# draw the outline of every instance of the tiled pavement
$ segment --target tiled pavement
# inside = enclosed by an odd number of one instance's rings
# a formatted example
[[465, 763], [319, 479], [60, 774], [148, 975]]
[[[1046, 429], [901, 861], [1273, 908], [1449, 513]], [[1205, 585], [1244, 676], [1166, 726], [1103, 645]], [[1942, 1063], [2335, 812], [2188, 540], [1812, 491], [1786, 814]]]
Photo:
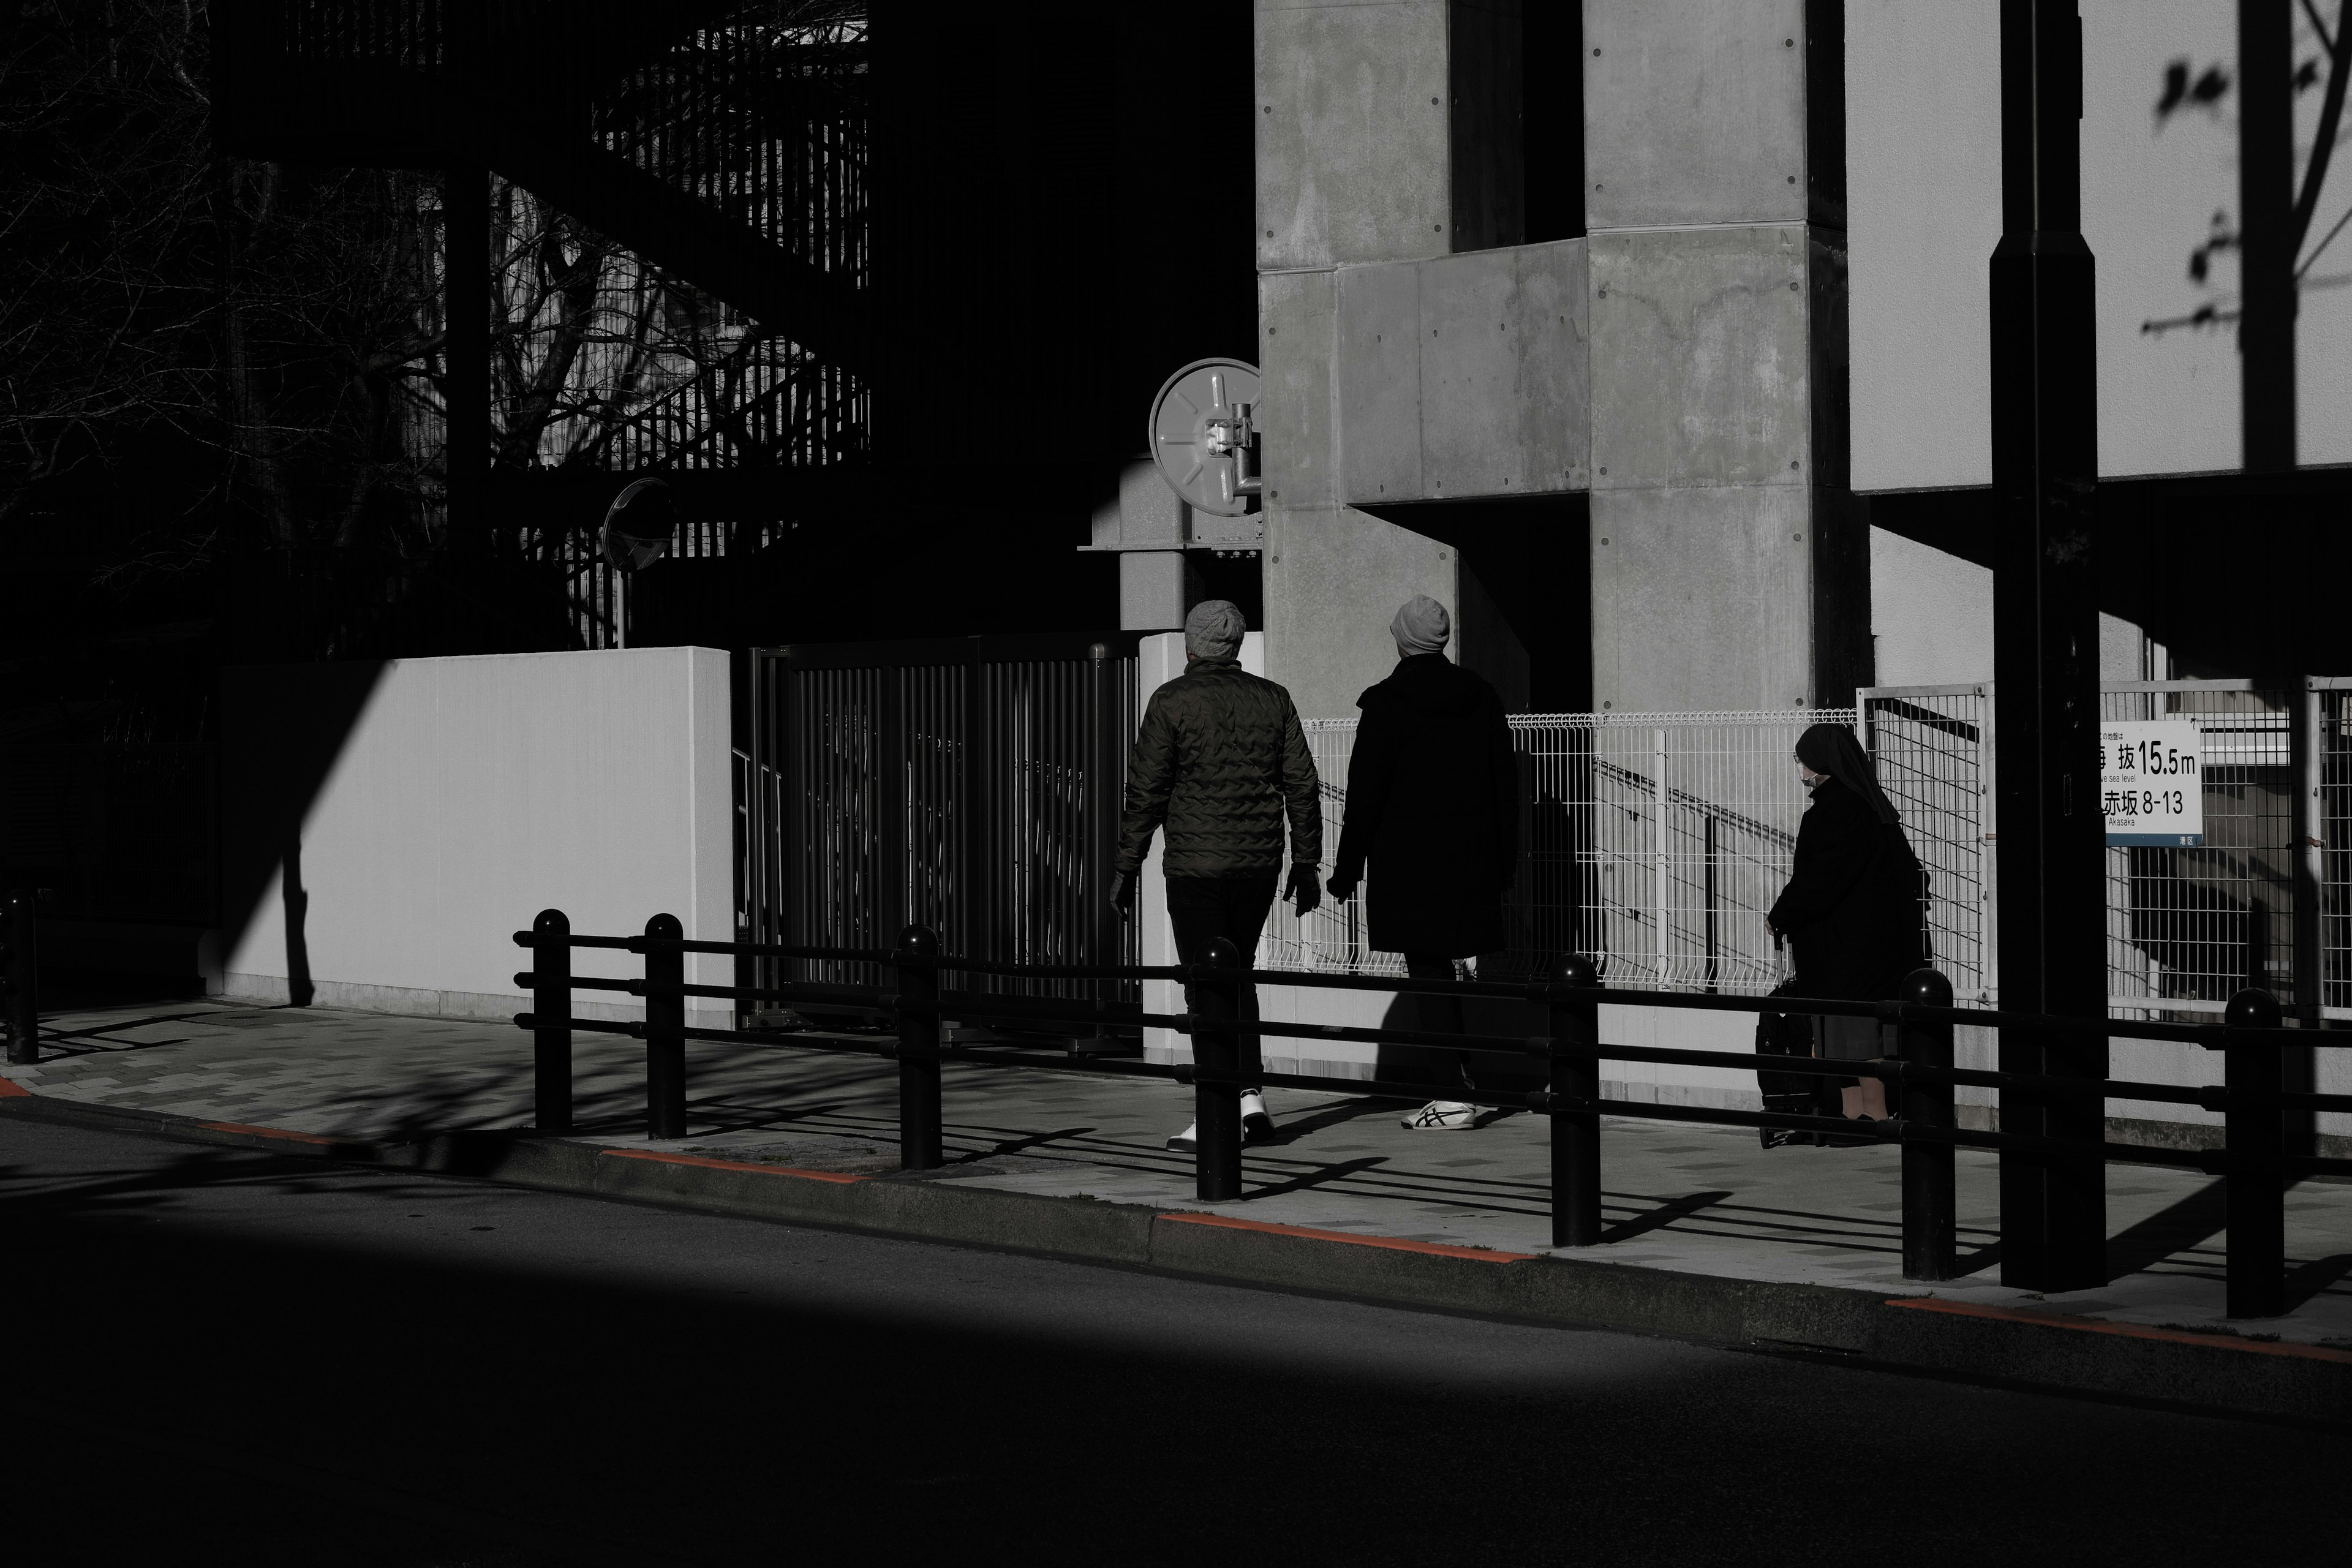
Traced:
[[[1900, 1281], [1898, 1152], [1890, 1148], [1760, 1150], [1751, 1131], [1611, 1119], [1604, 1125], [1605, 1238], [1583, 1257], [1691, 1272], [1924, 1294], [2211, 1331], [2222, 1327], [2222, 1205], [2219, 1181], [2164, 1167], [2109, 1167], [2111, 1286], [2044, 1299], [1998, 1285], [1995, 1168], [1990, 1155], [1960, 1151], [1958, 1196], [1965, 1279], [1925, 1289]], [[1407, 1133], [1392, 1101], [1271, 1090], [1282, 1139], [1246, 1156], [1247, 1200], [1207, 1206], [1192, 1199], [1191, 1161], [1160, 1146], [1189, 1117], [1189, 1091], [1163, 1082], [949, 1066], [945, 1078], [949, 1178], [1024, 1191], [1229, 1213], [1286, 1224], [1532, 1253], [1549, 1250], [1547, 1124], [1538, 1115], [1502, 1114], [1469, 1133]], [[398, 1140], [455, 1130], [528, 1126], [530, 1087], [530, 1039], [507, 1024], [185, 1002], [49, 1016], [40, 1065], [4, 1070], [39, 1094], [317, 1133]], [[897, 1166], [895, 1069], [875, 1058], [767, 1046], [689, 1043], [690, 1137], [650, 1145], [642, 1136], [642, 1048], [623, 1037], [581, 1033], [574, 1048], [580, 1137], [621, 1146], [679, 1150], [840, 1171], [889, 1172]], [[2352, 1184], [2314, 1179], [2289, 1193], [2290, 1316], [2238, 1329], [2352, 1348]]]

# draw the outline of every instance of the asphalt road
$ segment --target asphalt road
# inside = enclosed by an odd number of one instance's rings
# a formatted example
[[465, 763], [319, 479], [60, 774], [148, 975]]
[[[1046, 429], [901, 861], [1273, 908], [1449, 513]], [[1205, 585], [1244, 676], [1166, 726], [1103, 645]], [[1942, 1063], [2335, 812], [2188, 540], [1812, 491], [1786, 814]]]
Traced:
[[0, 1131], [0, 1555], [12, 1564], [206, 1562], [448, 1568], [551, 1563], [1078, 1562], [1768, 1563], [2339, 1560], [2351, 1436], [1943, 1382], [1605, 1332], [1519, 1326], [971, 1250], [397, 1175], [7, 1121]]

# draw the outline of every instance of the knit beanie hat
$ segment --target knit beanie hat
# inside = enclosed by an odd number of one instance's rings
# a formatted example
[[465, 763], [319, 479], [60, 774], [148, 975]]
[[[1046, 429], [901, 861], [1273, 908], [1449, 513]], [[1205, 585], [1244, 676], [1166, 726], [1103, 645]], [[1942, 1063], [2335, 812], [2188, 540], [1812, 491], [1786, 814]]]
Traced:
[[1442, 653], [1451, 637], [1450, 617], [1444, 606], [1427, 595], [1417, 595], [1401, 608], [1390, 626], [1391, 633], [1403, 655]]
[[1246, 630], [1245, 620], [1240, 607], [1227, 600], [1205, 600], [1195, 605], [1186, 617], [1184, 627], [1187, 653], [1193, 658], [1231, 658], [1238, 651]]

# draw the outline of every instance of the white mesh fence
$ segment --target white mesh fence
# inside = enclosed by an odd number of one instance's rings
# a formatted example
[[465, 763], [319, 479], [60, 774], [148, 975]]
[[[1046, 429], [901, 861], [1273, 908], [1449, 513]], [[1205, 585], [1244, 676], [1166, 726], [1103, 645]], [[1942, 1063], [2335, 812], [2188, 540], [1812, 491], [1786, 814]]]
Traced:
[[[1522, 774], [1519, 872], [1506, 902], [1507, 951], [1483, 960], [1487, 977], [1531, 976], [1569, 952], [1590, 955], [1612, 984], [1760, 994], [1780, 973], [1763, 917], [1788, 878], [1805, 797], [1791, 754], [1796, 737], [1811, 722], [1855, 723], [1927, 873], [1931, 956], [1965, 1005], [1999, 1003], [1991, 685], [1865, 689], [1856, 709], [1714, 713], [1519, 715], [1509, 721]], [[2220, 1012], [2236, 988], [2260, 984], [2284, 997], [2294, 994], [2291, 694], [2241, 682], [2167, 681], [2112, 687], [2102, 695], [2103, 719], [2193, 719], [2201, 729], [2202, 847], [2108, 848], [2107, 942], [2110, 1006], [2122, 1016]], [[2352, 786], [2339, 692], [2322, 692], [2325, 1000], [2333, 1017], [2350, 1005], [2352, 855], [2341, 849]], [[1354, 896], [1300, 919], [1278, 902], [1260, 953], [1267, 968], [1402, 975], [1402, 957], [1372, 947], [1363, 909], [1377, 867]], [[1327, 879], [1341, 831], [1354, 721], [1317, 721], [1305, 726], [1323, 785]]]
[[[2316, 823], [2324, 856], [2321, 886], [2323, 1001], [2334, 1018], [2352, 1001], [2339, 921], [2352, 868], [2341, 825], [2347, 753], [2332, 687], [2306, 697], [2242, 679], [2120, 682], [2102, 691], [2103, 721], [2189, 721], [2197, 724], [2203, 844], [2195, 846], [2110, 845], [2106, 854], [2106, 983], [2111, 1013], [2121, 1017], [2221, 1013], [2238, 988], [2260, 985], [2286, 999], [2295, 994], [2294, 824], [2294, 703], [2319, 701]], [[1934, 874], [1935, 957], [1963, 1000], [1998, 1001], [1992, 720], [1995, 694], [1990, 685], [1866, 689], [1860, 694], [1864, 738], [1920, 855]]]
[[[1591, 955], [1609, 984], [1760, 994], [1777, 984], [1776, 954], [1763, 918], [1789, 876], [1796, 830], [1807, 800], [1791, 754], [1796, 738], [1810, 723], [1855, 721], [1853, 709], [1721, 713], [1520, 715], [1509, 720], [1522, 773], [1519, 872], [1506, 900], [1507, 951], [1484, 960], [1487, 977], [1529, 975], [1563, 952]], [[1327, 903], [1302, 921], [1278, 902], [1259, 952], [1266, 968], [1402, 975], [1402, 957], [1370, 946], [1362, 907], [1377, 868], [1349, 900]], [[1354, 721], [1316, 721], [1305, 726], [1323, 785], [1327, 879], [1340, 835]]]
[[1878, 689], [1861, 693], [1862, 740], [1872, 754], [1882, 788], [1900, 812], [1910, 844], [1927, 874], [1927, 916], [1931, 962], [1946, 974], [1961, 1004], [1990, 1004], [1995, 996], [1990, 748], [1991, 699], [1989, 686]]
[[2200, 731], [2204, 844], [2200, 847], [2111, 847], [2107, 849], [2109, 989], [2111, 1009], [2151, 1017], [2165, 1012], [2221, 1012], [2237, 989], [2257, 985], [2287, 998], [2294, 994], [2293, 752], [2290, 694], [2282, 689], [2231, 689], [2239, 683], [2147, 682], [2103, 691], [2101, 718], [2109, 721], [2194, 721]]

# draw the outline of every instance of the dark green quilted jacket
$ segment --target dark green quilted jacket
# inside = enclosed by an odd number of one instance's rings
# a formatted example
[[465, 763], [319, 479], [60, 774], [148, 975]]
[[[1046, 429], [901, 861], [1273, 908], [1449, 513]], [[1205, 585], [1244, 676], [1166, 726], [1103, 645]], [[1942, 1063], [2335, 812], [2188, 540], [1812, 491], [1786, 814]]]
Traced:
[[1283, 818], [1289, 818], [1291, 864], [1314, 864], [1321, 858], [1322, 823], [1318, 778], [1291, 697], [1283, 687], [1243, 671], [1233, 658], [1201, 658], [1151, 695], [1130, 756], [1116, 870], [1131, 877], [1140, 869], [1155, 830], [1165, 825], [1164, 875], [1181, 878], [1232, 877], [1284, 867]]

